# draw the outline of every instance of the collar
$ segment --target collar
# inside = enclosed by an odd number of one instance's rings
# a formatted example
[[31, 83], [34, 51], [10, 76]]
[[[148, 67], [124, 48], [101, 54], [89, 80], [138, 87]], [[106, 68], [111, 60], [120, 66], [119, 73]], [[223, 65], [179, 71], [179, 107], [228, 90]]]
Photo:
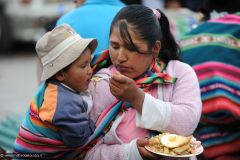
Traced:
[[61, 85], [70, 90], [74, 92], [79, 92], [75, 90], [65, 84], [61, 82], [60, 83]]

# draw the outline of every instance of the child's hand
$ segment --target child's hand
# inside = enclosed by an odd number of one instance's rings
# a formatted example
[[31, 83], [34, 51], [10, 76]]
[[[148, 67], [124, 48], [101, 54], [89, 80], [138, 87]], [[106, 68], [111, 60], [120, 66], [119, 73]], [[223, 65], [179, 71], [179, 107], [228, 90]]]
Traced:
[[134, 108], [137, 109], [137, 111], [141, 113], [143, 101], [144, 101], [144, 92], [137, 87], [134, 80], [125, 76], [121, 74], [117, 71], [112, 77], [109, 82], [110, 90], [113, 95], [120, 100], [122, 100], [131, 103]]

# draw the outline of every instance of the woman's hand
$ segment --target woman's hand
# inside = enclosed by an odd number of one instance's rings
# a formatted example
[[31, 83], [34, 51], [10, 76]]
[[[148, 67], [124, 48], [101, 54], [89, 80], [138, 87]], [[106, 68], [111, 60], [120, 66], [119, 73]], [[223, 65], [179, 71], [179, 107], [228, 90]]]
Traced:
[[143, 159], [154, 160], [159, 160], [163, 158], [164, 157], [158, 156], [152, 153], [147, 150], [146, 150], [144, 146], [148, 145], [148, 140], [146, 139], [138, 139], [137, 142], [137, 147], [140, 154]]
[[110, 85], [110, 90], [113, 95], [120, 100], [122, 100], [131, 103], [131, 104], [140, 114], [142, 111], [142, 107], [145, 95], [143, 91], [137, 87], [133, 79], [127, 77], [123, 75], [118, 72], [117, 72], [110, 78], [109, 87]]

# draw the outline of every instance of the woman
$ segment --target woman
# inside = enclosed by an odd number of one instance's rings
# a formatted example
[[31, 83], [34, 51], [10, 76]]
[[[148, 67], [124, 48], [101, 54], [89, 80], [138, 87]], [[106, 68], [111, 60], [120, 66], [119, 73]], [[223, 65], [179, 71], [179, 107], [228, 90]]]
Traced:
[[[169, 30], [169, 23], [165, 15], [159, 10], [152, 10], [144, 6], [138, 5], [129, 5], [121, 10], [113, 20], [110, 31], [110, 42], [109, 51], [102, 52], [102, 57], [93, 60], [98, 64], [95, 68], [102, 64], [107, 62], [107, 57], [110, 56], [112, 65], [97, 72], [98, 79], [90, 85], [94, 100], [94, 106], [90, 114], [95, 121], [98, 117], [97, 125], [101, 124], [107, 118], [103, 116], [112, 111], [110, 106], [121, 106], [110, 119], [108, 127], [107, 134], [99, 141], [97, 145], [88, 152], [85, 159], [129, 159], [133, 160], [157, 158], [143, 147], [148, 143], [145, 138], [152, 133], [152, 130], [160, 132], [169, 132], [184, 135], [191, 135], [199, 122], [201, 111], [201, 103], [199, 85], [194, 71], [190, 66], [179, 61], [179, 48]], [[102, 112], [104, 113], [98, 118]]]

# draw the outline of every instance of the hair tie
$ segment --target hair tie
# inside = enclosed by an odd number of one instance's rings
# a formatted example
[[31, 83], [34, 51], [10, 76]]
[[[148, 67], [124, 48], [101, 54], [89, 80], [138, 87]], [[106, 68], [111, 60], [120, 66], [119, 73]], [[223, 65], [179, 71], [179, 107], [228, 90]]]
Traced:
[[159, 11], [155, 9], [152, 9], [153, 12], [157, 17], [159, 20], [161, 17], [161, 15]]

